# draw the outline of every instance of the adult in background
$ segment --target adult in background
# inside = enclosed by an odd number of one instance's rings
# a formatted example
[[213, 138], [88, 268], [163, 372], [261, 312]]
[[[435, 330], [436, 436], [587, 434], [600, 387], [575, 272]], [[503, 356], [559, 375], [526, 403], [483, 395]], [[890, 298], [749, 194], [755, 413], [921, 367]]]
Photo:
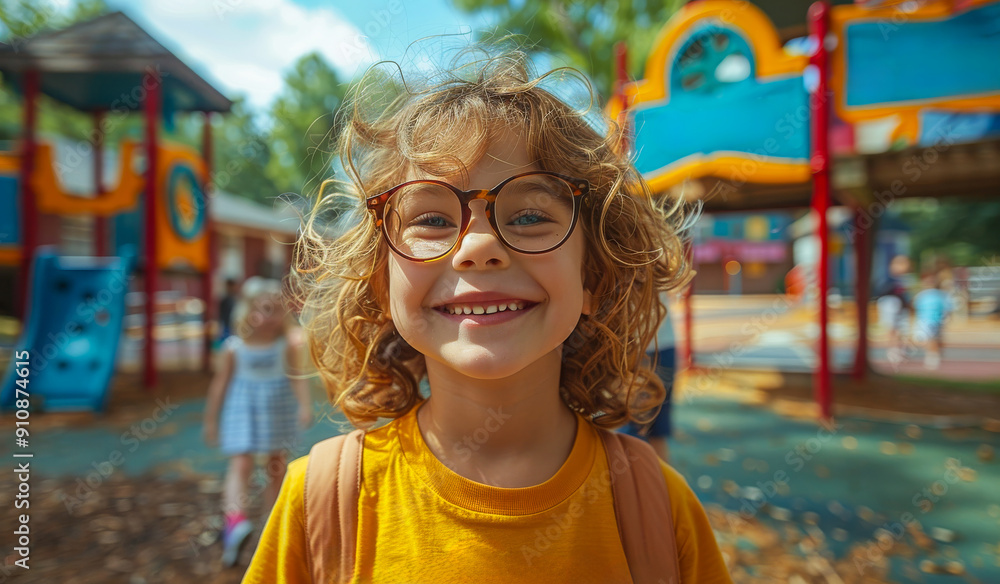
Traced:
[[903, 341], [907, 331], [912, 305], [905, 278], [911, 269], [911, 263], [908, 257], [904, 255], [897, 255], [890, 262], [888, 279], [878, 293], [877, 307], [881, 325], [889, 331], [889, 344], [887, 355], [889, 362], [895, 365], [901, 362], [906, 356]]
[[224, 295], [220, 301], [219, 308], [219, 320], [221, 328], [220, 340], [224, 340], [232, 335], [232, 317], [235, 306], [239, 296], [239, 287], [235, 278], [227, 278], [225, 282], [226, 289]]
[[914, 339], [925, 346], [924, 365], [926, 369], [935, 370], [940, 367], [943, 339], [943, 326], [948, 317], [953, 310], [952, 298], [941, 289], [941, 278], [939, 274], [934, 272], [927, 272], [921, 278], [921, 285], [922, 289], [914, 298], [913, 302], [915, 318], [914, 333]]

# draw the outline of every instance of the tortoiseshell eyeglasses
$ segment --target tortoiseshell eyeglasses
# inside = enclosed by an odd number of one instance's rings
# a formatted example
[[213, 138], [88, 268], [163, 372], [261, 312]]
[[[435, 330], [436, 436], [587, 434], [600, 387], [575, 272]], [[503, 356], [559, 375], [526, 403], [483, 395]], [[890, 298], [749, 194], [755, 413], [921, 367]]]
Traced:
[[376, 226], [380, 227], [390, 247], [398, 254], [412, 261], [429, 262], [445, 257], [456, 248], [468, 230], [472, 215], [471, 201], [485, 199], [487, 218], [499, 240], [510, 249], [525, 254], [542, 254], [556, 249], [569, 238], [578, 219], [583, 198], [592, 188], [587, 180], [547, 171], [532, 171], [512, 176], [489, 190], [462, 190], [445, 182], [433, 180], [415, 180], [398, 185], [380, 194], [367, 198], [367, 207], [375, 216]]

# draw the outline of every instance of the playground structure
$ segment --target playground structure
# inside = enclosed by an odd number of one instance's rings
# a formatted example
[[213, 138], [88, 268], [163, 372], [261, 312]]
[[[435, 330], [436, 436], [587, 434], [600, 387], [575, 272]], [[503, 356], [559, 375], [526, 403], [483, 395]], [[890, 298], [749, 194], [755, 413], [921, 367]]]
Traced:
[[[854, 209], [854, 246], [858, 271], [855, 298], [860, 307], [868, 304], [872, 244], [880, 216], [894, 199], [904, 197], [995, 196], [1000, 180], [1000, 141], [989, 123], [978, 132], [955, 131], [953, 121], [965, 115], [982, 116], [1000, 112], [1000, 39], [995, 32], [1000, 23], [1000, 3], [995, 0], [883, 2], [830, 7], [822, 0], [808, 9], [809, 34], [803, 55], [785, 46], [768, 17], [752, 3], [727, 0], [705, 0], [685, 5], [664, 26], [646, 62], [645, 78], [634, 82], [626, 78], [626, 45], [618, 44], [618, 96], [608, 104], [608, 113], [631, 129], [637, 166], [656, 192], [701, 199], [707, 210], [720, 212], [811, 207], [816, 218], [819, 247], [816, 277], [819, 330], [815, 393], [821, 417], [830, 418], [832, 404], [828, 331], [829, 231], [826, 218], [831, 198]], [[830, 130], [847, 125], [851, 129], [895, 115], [884, 152], [831, 152]], [[858, 341], [853, 376], [861, 379], [868, 371], [867, 310], [857, 310]], [[693, 367], [691, 288], [685, 291], [683, 367]]]
[[[76, 409], [105, 410], [108, 388], [115, 370], [115, 357], [120, 339], [125, 309], [124, 298], [131, 260], [129, 256], [97, 258], [59, 256], [43, 247], [36, 252], [31, 285], [34, 306], [45, 306], [45, 310], [31, 309], [18, 350], [27, 350], [32, 356], [31, 365], [33, 374], [30, 379], [32, 390], [38, 390], [38, 406], [46, 411]], [[15, 401], [15, 378], [11, 376], [6, 379], [0, 394], [0, 408], [13, 408]]]
[[[99, 231], [106, 236], [95, 246], [116, 255], [125, 246], [143, 247], [139, 234], [143, 214], [145, 184], [143, 175], [135, 170], [142, 144], [127, 140], [122, 143], [117, 186], [97, 196], [83, 197], [65, 192], [56, 170], [57, 165], [51, 144], [36, 143], [29, 188], [35, 195], [35, 206], [38, 213], [55, 216], [83, 215], [96, 218], [114, 228]], [[183, 265], [202, 274], [208, 269], [207, 220], [202, 187], [206, 180], [205, 163], [199, 154], [186, 147], [160, 143], [157, 148], [154, 180], [163, 196], [154, 208], [156, 231], [159, 238], [156, 247], [156, 265], [162, 269]], [[18, 207], [16, 198], [7, 194], [19, 191], [19, 176], [14, 173], [4, 174], [0, 169], [0, 184], [8, 182], [7, 188], [0, 188], [0, 202], [11, 218], [18, 219]], [[0, 263], [15, 264], [22, 254], [16, 232], [0, 239]], [[0, 168], [13, 168], [19, 161], [18, 156], [10, 153], [0, 153]]]
[[[994, 196], [1000, 177], [1000, 142], [987, 133], [944, 131], [935, 120], [987, 115], [1000, 110], [1000, 62], [989, 58], [1000, 50], [994, 30], [1000, 21], [1000, 3], [995, 0], [883, 2], [875, 6], [814, 6], [809, 12], [812, 31], [806, 55], [784, 42], [766, 15], [748, 1], [704, 0], [684, 6], [666, 26], [648, 60], [645, 78], [631, 83], [621, 74], [620, 94], [608, 110], [634, 128], [636, 164], [657, 191], [698, 195], [710, 212], [814, 207], [821, 244], [816, 280], [820, 289], [829, 289], [826, 213], [830, 198], [855, 209], [858, 304], [867, 304], [871, 244], [878, 217], [894, 198], [963, 195]], [[131, 245], [136, 250], [133, 286], [144, 290], [143, 380], [148, 388], [156, 384], [153, 314], [160, 270], [181, 268], [200, 282], [198, 294], [211, 307], [211, 272], [215, 266], [206, 183], [211, 170], [211, 113], [228, 111], [231, 102], [120, 12], [62, 30], [19, 41], [16, 47], [0, 47], [0, 73], [24, 98], [24, 137], [16, 154], [0, 155], [0, 264], [17, 268], [19, 312], [27, 335], [33, 309], [43, 306], [43, 291], [57, 276], [29, 290], [31, 264], [46, 236], [45, 220], [62, 214], [94, 217], [95, 257], [120, 255]], [[64, 192], [53, 168], [53, 150], [35, 139], [40, 93], [94, 116], [94, 197], [82, 197]], [[125, 114], [142, 110], [146, 121], [145, 141], [121, 143], [121, 175], [115, 188], [104, 189], [103, 173], [104, 130]], [[863, 125], [897, 115], [888, 151], [831, 153], [829, 132]], [[177, 112], [205, 112], [202, 152], [159, 143], [158, 123]], [[821, 300], [817, 397], [825, 417], [831, 410], [825, 304]], [[860, 377], [867, 371], [867, 311], [858, 310], [859, 341], [854, 371]], [[686, 345], [681, 361], [692, 366], [690, 309], [685, 315]], [[878, 76], [887, 69], [898, 73], [900, 84], [884, 83]], [[911, 48], [933, 45], [934, 54], [914, 59]], [[202, 357], [207, 368], [209, 352], [208, 326]], [[92, 267], [118, 270], [101, 261]], [[37, 331], [43, 342], [51, 331]], [[141, 159], [146, 170], [134, 170]]]
[[[166, 269], [180, 270], [197, 280], [205, 306], [203, 366], [208, 367], [211, 345], [209, 321], [212, 293], [211, 276], [213, 265], [208, 189], [211, 166], [211, 114], [229, 112], [231, 102], [121, 12], [117, 12], [52, 33], [43, 33], [0, 49], [0, 73], [24, 97], [23, 136], [17, 152], [0, 154], [0, 265], [17, 269], [17, 311], [24, 324], [19, 347], [32, 352], [32, 394], [49, 409], [103, 408], [113, 369], [132, 272], [144, 292], [143, 382], [148, 389], [156, 385], [155, 321], [154, 314], [159, 271]], [[93, 116], [94, 192], [90, 197], [66, 193], [59, 181], [52, 146], [36, 141], [38, 100], [41, 94]], [[59, 257], [40, 247], [42, 219], [72, 215], [93, 217], [95, 257]], [[117, 186], [105, 189], [103, 152], [106, 132], [126, 114], [140, 110], [145, 114], [145, 140], [122, 142]], [[177, 112], [204, 113], [203, 152], [159, 141], [159, 125]], [[0, 408], [10, 404], [10, 377], [0, 393]]]

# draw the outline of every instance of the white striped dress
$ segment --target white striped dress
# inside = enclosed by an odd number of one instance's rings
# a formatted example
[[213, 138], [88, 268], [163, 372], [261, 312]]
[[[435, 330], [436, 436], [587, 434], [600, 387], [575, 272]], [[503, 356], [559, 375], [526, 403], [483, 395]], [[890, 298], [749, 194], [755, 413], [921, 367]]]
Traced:
[[222, 409], [219, 435], [221, 451], [227, 455], [250, 453], [269, 453], [292, 450], [296, 447], [299, 436], [297, 417], [298, 404], [285, 371], [286, 340], [282, 337], [267, 346], [249, 346], [238, 336], [229, 336], [224, 343], [224, 349], [234, 352], [234, 367]]

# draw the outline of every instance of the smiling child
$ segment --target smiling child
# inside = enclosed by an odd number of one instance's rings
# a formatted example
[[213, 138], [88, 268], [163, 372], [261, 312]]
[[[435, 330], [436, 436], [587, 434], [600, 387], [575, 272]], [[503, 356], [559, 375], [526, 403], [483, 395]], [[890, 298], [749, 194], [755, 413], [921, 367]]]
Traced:
[[[326, 237], [320, 217], [336, 200], [322, 198], [297, 243], [296, 275], [312, 355], [332, 401], [356, 427], [362, 428], [355, 524], [325, 525], [349, 553], [332, 561], [341, 581], [389, 583], [647, 582], [722, 583], [731, 581], [703, 508], [682, 477], [648, 450], [662, 498], [634, 501], [652, 517], [665, 517], [667, 537], [643, 544], [662, 555], [655, 562], [630, 554], [617, 508], [631, 493], [609, 489], [609, 476], [628, 472], [640, 448], [627, 447], [624, 466], [607, 449], [609, 429], [654, 417], [665, 391], [645, 355], [666, 312], [660, 293], [684, 283], [689, 275], [673, 209], [654, 197], [626, 155], [617, 150], [621, 131], [595, 108], [580, 112], [558, 96], [589, 85], [570, 69], [534, 76], [527, 55], [512, 49], [497, 54], [479, 46], [476, 61], [457, 63], [442, 77], [396, 80], [371, 73], [356, 87], [338, 143], [351, 182], [358, 222], [336, 239]], [[307, 483], [318, 450], [292, 463], [244, 583], [313, 582], [317, 526], [309, 524]], [[422, 397], [418, 385], [426, 378], [430, 398]], [[668, 566], [653, 573], [648, 563]]]

